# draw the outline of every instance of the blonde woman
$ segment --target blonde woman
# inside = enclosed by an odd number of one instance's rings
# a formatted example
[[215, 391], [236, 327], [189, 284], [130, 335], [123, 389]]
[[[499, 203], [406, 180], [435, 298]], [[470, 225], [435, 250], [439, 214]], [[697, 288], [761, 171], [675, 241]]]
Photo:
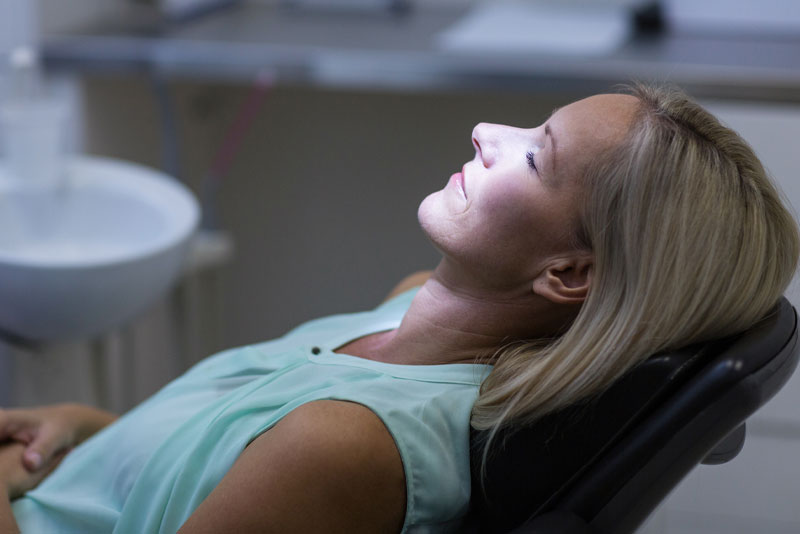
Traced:
[[[468, 428], [492, 429], [529, 421], [602, 390], [635, 364], [656, 351], [723, 336], [750, 326], [772, 307], [794, 274], [798, 253], [798, 229], [751, 149], [734, 133], [678, 91], [637, 86], [629, 94], [597, 95], [559, 109], [540, 127], [525, 129], [480, 123], [472, 132], [475, 157], [419, 206], [419, 223], [443, 257], [435, 271], [411, 276], [375, 311], [314, 320], [271, 342], [228, 351], [206, 360], [112, 425], [113, 415], [73, 404], [0, 413], [0, 431], [7, 442], [0, 451], [0, 518], [6, 531], [46, 532], [432, 532], [456, 529], [469, 501]], [[57, 469], [32, 490], [59, 461]]]

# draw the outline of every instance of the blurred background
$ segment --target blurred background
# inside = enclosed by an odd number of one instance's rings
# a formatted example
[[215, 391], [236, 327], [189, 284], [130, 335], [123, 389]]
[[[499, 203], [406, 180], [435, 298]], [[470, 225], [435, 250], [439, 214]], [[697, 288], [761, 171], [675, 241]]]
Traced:
[[[7, 376], [6, 403], [20, 405], [75, 400], [125, 411], [198, 360], [220, 349], [270, 339], [311, 318], [374, 307], [405, 274], [434, 267], [439, 256], [416, 225], [416, 206], [472, 157], [471, 127], [482, 121], [533, 127], [556, 107], [633, 80], [677, 82], [750, 141], [794, 206], [800, 206], [800, 165], [795, 146], [800, 138], [800, 3], [793, 0], [609, 0], [605, 1], [307, 0], [0, 0], [0, 51], [5, 57], [22, 44], [37, 52], [44, 91], [68, 110], [63, 143], [66, 153], [116, 158], [158, 169], [187, 186], [201, 202], [202, 220], [176, 285], [129, 322], [88, 338], [41, 341], [6, 339], [1, 371]], [[800, 378], [796, 378], [749, 422], [746, 448], [730, 465], [697, 468], [641, 530], [654, 533], [800, 532], [800, 463], [795, 458], [800, 442]], [[0, 85], [6, 95], [13, 90], [13, 67], [0, 66]], [[798, 306], [800, 293], [794, 286], [788, 296]]]

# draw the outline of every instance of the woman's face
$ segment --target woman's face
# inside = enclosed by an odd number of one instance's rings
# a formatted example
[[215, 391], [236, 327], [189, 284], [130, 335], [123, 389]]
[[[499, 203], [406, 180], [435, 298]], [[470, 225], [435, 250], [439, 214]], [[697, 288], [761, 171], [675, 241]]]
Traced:
[[477, 125], [471, 134], [476, 156], [454, 174], [443, 189], [428, 196], [420, 205], [418, 216], [422, 228], [447, 259], [485, 283], [506, 286], [532, 280], [556, 257], [574, 252], [574, 237], [578, 229], [580, 178], [598, 155], [612, 148], [623, 139], [638, 104], [636, 97], [624, 95], [598, 95], [574, 103], [558, 110], [541, 126], [530, 129], [483, 123]]

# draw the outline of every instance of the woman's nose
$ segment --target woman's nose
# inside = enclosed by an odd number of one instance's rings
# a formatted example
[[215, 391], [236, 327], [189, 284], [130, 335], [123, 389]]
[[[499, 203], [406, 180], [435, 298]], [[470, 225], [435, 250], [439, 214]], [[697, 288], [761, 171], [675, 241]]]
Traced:
[[474, 127], [472, 134], [472, 141], [476, 151], [476, 154], [480, 159], [486, 169], [494, 164], [496, 158], [497, 144], [496, 142], [498, 125], [486, 123], [480, 123]]

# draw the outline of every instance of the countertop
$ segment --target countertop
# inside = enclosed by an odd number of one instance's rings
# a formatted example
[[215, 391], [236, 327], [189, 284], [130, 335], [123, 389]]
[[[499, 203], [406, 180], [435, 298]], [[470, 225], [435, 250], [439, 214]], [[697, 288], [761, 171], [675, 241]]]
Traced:
[[634, 79], [676, 82], [699, 97], [754, 99], [789, 102], [800, 102], [800, 37], [786, 37], [678, 34], [667, 30], [654, 34], [635, 33], [613, 52], [597, 55], [445, 50], [436, 37], [466, 14], [468, 8], [415, 6], [405, 14], [312, 12], [276, 6], [242, 3], [181, 24], [166, 24], [135, 12], [115, 20], [97, 21], [83, 28], [46, 36], [42, 54], [48, 68], [92, 72], [139, 70], [169, 76], [246, 81], [261, 73], [280, 83], [379, 90], [448, 91], [458, 90], [595, 91]]

